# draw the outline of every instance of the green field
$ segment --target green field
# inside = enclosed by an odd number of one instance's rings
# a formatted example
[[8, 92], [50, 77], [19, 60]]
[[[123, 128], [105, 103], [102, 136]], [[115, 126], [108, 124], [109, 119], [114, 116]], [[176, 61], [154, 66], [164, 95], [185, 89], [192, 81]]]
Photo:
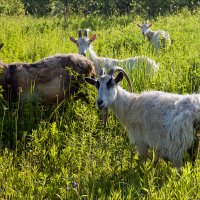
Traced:
[[[72, 99], [62, 104], [49, 107], [38, 105], [27, 104], [24, 110], [22, 118], [18, 124], [18, 104], [11, 111], [7, 109], [7, 105], [1, 95], [0, 118], [0, 199], [67, 199], [71, 200], [84, 199], [90, 200], [151, 199], [155, 200], [172, 199], [191, 200], [200, 199], [200, 155], [197, 160], [194, 167], [188, 161], [182, 169], [182, 175], [178, 174], [176, 169], [169, 163], [160, 160], [157, 168], [153, 168], [151, 158], [144, 164], [138, 163], [138, 155], [134, 149], [129, 143], [128, 135], [125, 130], [110, 112], [107, 126], [104, 130], [101, 118], [101, 114], [95, 105], [96, 90], [88, 84], [86, 88], [90, 94], [90, 104], [80, 100], [76, 101]], [[144, 38], [136, 24], [142, 22], [142, 17], [131, 15], [107, 18], [99, 17], [82, 17], [72, 16], [66, 21], [56, 18], [36, 18], [28, 16], [24, 17], [0, 17], [0, 42], [4, 42], [4, 46], [0, 51], [0, 59], [6, 63], [19, 62], [35, 62], [45, 57], [59, 53], [77, 52], [77, 47], [69, 40], [69, 36], [77, 37], [77, 29], [90, 28], [92, 32], [97, 34], [97, 38], [93, 45], [95, 50], [99, 56], [121, 59], [142, 55], [149, 56], [161, 65], [155, 76], [146, 76], [141, 69], [129, 72], [133, 86], [134, 92], [138, 93], [142, 91], [159, 90], [181, 94], [190, 93], [198, 93], [200, 85], [200, 10], [192, 13], [186, 9], [176, 14], [149, 20], [153, 23], [152, 30], [164, 29], [168, 32], [172, 40], [171, 47], [158, 53], [154, 51], [148, 41]], [[125, 80], [121, 86], [128, 88]]]

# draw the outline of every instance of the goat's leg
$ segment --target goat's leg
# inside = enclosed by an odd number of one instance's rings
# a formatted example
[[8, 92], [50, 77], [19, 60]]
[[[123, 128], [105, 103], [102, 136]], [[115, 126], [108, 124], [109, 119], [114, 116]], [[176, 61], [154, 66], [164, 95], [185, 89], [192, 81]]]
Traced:
[[161, 40], [162, 46], [162, 48], [166, 48], [166, 38], [162, 38]]
[[159, 159], [159, 154], [157, 153], [155, 153], [153, 164], [153, 167], [156, 167], [158, 163]]
[[187, 151], [187, 153], [188, 153], [193, 166], [194, 166], [194, 164], [198, 154], [199, 140], [198, 136], [195, 136], [195, 137], [194, 141], [192, 145]]
[[139, 154], [139, 162], [142, 163], [146, 162], [148, 155], [148, 146], [147, 146], [143, 144], [139, 144], [141, 145], [137, 145], [137, 149]]
[[179, 174], [181, 174], [181, 167], [183, 163], [183, 159], [182, 158], [178, 159], [173, 158], [171, 161], [173, 165], [174, 166], [175, 166]]

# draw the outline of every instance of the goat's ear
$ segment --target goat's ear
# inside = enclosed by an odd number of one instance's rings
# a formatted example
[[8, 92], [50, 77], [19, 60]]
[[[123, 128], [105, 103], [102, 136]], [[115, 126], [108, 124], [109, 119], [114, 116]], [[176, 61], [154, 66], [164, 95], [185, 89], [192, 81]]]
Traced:
[[139, 24], [136, 25], [141, 28], [142, 26]]
[[72, 42], [77, 43], [77, 40], [74, 38], [70, 36], [69, 38]]
[[96, 40], [96, 34], [95, 34], [91, 36], [89, 40], [90, 42], [94, 42], [92, 41]]
[[119, 84], [120, 80], [121, 82], [124, 76], [123, 72], [118, 72], [120, 73], [116, 76], [115, 81], [117, 84], [118, 82]]
[[148, 26], [149, 29], [152, 25], [152, 24], [151, 22]]
[[95, 79], [87, 77], [85, 77], [85, 81], [90, 84], [94, 86], [96, 86], [96, 82], [97, 82]]

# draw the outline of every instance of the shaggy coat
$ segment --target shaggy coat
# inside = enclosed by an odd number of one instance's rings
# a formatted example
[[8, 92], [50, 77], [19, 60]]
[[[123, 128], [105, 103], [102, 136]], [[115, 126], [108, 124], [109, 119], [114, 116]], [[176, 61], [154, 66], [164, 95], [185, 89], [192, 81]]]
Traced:
[[156, 149], [156, 158], [161, 157], [165, 160], [169, 160], [179, 169], [182, 165], [183, 154], [189, 150], [193, 144], [196, 138], [196, 126], [200, 121], [200, 95], [180, 95], [161, 92], [160, 91], [144, 92], [138, 95], [129, 93], [118, 86], [117, 91], [117, 97], [113, 103], [109, 106], [116, 116], [125, 126], [129, 135], [130, 142], [135, 144], [140, 155], [147, 156], [148, 149]]
[[[182, 165], [183, 154], [188, 151], [194, 162], [197, 155], [198, 146], [197, 135], [199, 133], [200, 115], [200, 94], [184, 95], [173, 94], [157, 91], [144, 92], [140, 94], [136, 94], [128, 92], [119, 86], [118, 83], [123, 79], [123, 74], [121, 71], [116, 78], [108, 74], [100, 76], [98, 80], [86, 78], [86, 81], [91, 84], [96, 86], [98, 90], [97, 106], [101, 109], [110, 108], [114, 114], [125, 127], [129, 135], [130, 142], [135, 145], [140, 155], [147, 157], [148, 149], [155, 149], [156, 153], [155, 159], [155, 163], [157, 162], [159, 157], [161, 157], [165, 160], [171, 161], [179, 170]], [[191, 154], [192, 150], [195, 150], [195, 157]], [[195, 149], [193, 148], [193, 144], [195, 144]]]
[[1, 62], [0, 65], [3, 70], [2, 81], [6, 96], [9, 101], [16, 101], [19, 97], [20, 92], [20, 98], [22, 102], [29, 100], [37, 101], [46, 104], [54, 104], [59, 102], [78, 92], [80, 85], [84, 82], [83, 75], [93, 77], [95, 76], [95, 69], [92, 62], [81, 55], [77, 54], [60, 54], [43, 59], [38, 62], [31, 64], [23, 63], [5, 64]]

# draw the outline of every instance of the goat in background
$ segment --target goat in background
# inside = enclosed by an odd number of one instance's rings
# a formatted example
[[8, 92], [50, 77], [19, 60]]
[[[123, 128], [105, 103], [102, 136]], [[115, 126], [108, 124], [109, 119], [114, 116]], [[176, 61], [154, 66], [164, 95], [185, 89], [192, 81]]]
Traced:
[[92, 45], [91, 44], [95, 39], [96, 41], [96, 34], [92, 35], [90, 38], [88, 37], [89, 31], [89, 29], [85, 29], [84, 32], [84, 37], [82, 37], [82, 32], [80, 29], [78, 32], [78, 39], [76, 39], [72, 37], [70, 37], [70, 40], [77, 45], [79, 54], [81, 54], [85, 56], [87, 51], [89, 52], [91, 58], [95, 65], [97, 74], [99, 74], [102, 68], [104, 67], [108, 70], [112, 68], [113, 66], [118, 65], [123, 66], [123, 67], [128, 69], [131, 70], [141, 65], [146, 67], [147, 72], [148, 74], [151, 70], [152, 71], [154, 75], [159, 68], [159, 65], [153, 60], [150, 58], [146, 56], [138, 56], [131, 58], [127, 58], [123, 60], [114, 59], [110, 58], [102, 57], [97, 56], [97, 55], [93, 49]]
[[163, 30], [153, 31], [149, 28], [152, 26], [152, 22], [151, 24], [148, 24], [148, 22], [144, 23], [142, 25], [138, 24], [136, 25], [141, 28], [142, 34], [148, 38], [148, 39], [153, 45], [156, 49], [157, 50], [161, 49], [162, 48], [166, 48], [166, 47], [171, 45], [171, 40], [168, 34]]

